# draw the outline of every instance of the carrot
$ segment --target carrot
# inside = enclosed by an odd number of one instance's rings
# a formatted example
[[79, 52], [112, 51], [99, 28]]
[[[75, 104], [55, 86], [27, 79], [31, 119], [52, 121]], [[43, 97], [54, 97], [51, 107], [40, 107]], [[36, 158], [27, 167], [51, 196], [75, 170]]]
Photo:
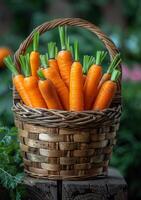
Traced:
[[0, 68], [3, 67], [4, 63], [4, 58], [5, 58], [10, 55], [12, 55], [12, 53], [11, 49], [10, 49], [7, 47], [0, 47]]
[[117, 90], [117, 83], [116, 83], [121, 73], [120, 71], [116, 70], [114, 70], [112, 74], [111, 80], [106, 81], [102, 86], [97, 97], [93, 106], [93, 110], [102, 110], [109, 107], [115, 94]]
[[91, 66], [88, 71], [86, 80], [84, 86], [84, 97], [85, 109], [87, 110], [91, 109], [94, 99], [96, 95], [97, 87], [101, 79], [102, 75], [102, 68], [101, 64], [106, 55], [106, 52], [102, 51], [97, 51], [96, 56], [96, 63]]
[[48, 62], [49, 66], [53, 68], [59, 72], [60, 74], [58, 64], [56, 59], [55, 58], [56, 53], [57, 49], [56, 47], [56, 43], [52, 42], [51, 41], [48, 45]]
[[61, 76], [67, 87], [69, 88], [70, 76], [71, 66], [73, 61], [71, 51], [67, 49], [68, 47], [67, 42], [69, 41], [66, 41], [67, 36], [66, 36], [67, 34], [64, 28], [65, 27], [59, 27], [59, 32], [61, 44], [61, 52], [60, 50], [57, 56], [57, 60]]
[[31, 100], [32, 104], [33, 107], [36, 108], [47, 108], [46, 104], [42, 96], [38, 87], [38, 80], [35, 76], [31, 76], [31, 73], [29, 65], [29, 54], [25, 55], [27, 56], [20, 55], [20, 63], [25, 76], [24, 81], [24, 86]]
[[54, 85], [53, 84], [51, 80], [47, 79], [46, 80], [41, 69], [39, 70], [38, 71], [38, 75], [40, 79], [38, 83], [39, 89], [47, 105], [48, 109], [56, 109], [61, 110], [63, 109], [58, 96]]
[[61, 103], [62, 104], [64, 109], [67, 110], [69, 109], [69, 92], [67, 87], [61, 78], [59, 73], [54, 69], [52, 69], [52, 68], [48, 66], [48, 64], [46, 56], [43, 55], [41, 58], [41, 61], [43, 69], [42, 70], [44, 75], [46, 79], [50, 79], [53, 83], [56, 89], [58, 95], [60, 99]]
[[30, 63], [31, 71], [31, 75], [36, 77], [37, 78], [38, 78], [37, 71], [39, 69], [40, 63], [40, 59], [39, 55], [40, 56], [38, 51], [39, 39], [39, 32], [37, 31], [38, 32], [34, 32], [33, 41], [33, 50], [30, 54]]
[[11, 57], [12, 56], [9, 56], [5, 58], [4, 61], [4, 62], [9, 69], [10, 69], [13, 74], [13, 83], [18, 93], [25, 105], [33, 107], [32, 106], [32, 104], [29, 96], [24, 86], [24, 76], [17, 71], [16, 66], [15, 66], [13, 61]]
[[102, 85], [105, 81], [110, 80], [111, 76], [112, 73], [115, 68], [117, 68], [117, 66], [121, 63], [120, 54], [117, 54], [113, 59], [109, 67], [108, 68], [107, 72], [105, 73], [104, 74], [101, 79], [98, 86], [97, 91], [97, 95]]
[[94, 102], [100, 90], [100, 89], [104, 83], [105, 81], [106, 83], [106, 81], [111, 79], [111, 75], [115, 68], [117, 68], [117, 67], [120, 63], [121, 62], [120, 55], [121, 54], [117, 54], [113, 59], [109, 67], [108, 68], [107, 72], [103, 74], [103, 75], [98, 85], [95, 97], [93, 102]]
[[79, 60], [78, 51], [78, 44], [77, 40], [74, 44], [74, 48], [75, 60], [72, 65], [71, 67], [70, 80], [70, 94], [69, 98], [70, 104], [70, 110], [73, 111], [82, 111], [84, 108], [83, 91], [83, 77], [82, 66]]

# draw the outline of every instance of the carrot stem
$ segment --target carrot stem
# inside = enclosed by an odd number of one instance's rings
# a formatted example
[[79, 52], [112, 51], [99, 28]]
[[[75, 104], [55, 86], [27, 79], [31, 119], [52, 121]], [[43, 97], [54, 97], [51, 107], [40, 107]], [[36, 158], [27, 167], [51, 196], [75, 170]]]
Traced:
[[101, 65], [103, 61], [107, 54], [107, 52], [103, 51], [97, 51], [96, 54], [96, 65]]
[[30, 61], [29, 63], [30, 57], [29, 53], [27, 54], [24, 56], [25, 55], [20, 55], [20, 58], [19, 59], [23, 73], [24, 73], [25, 77], [27, 77], [31, 76], [30, 63], [29, 65]]
[[39, 31], [35, 31], [33, 37], [33, 51], [37, 51], [39, 46]]
[[121, 62], [120, 54], [117, 54], [113, 59], [109, 67], [108, 68], [107, 72], [108, 74], [112, 74], [113, 71], [116, 67], [117, 69], [117, 67]]
[[67, 26], [61, 27], [63, 26], [59, 27], [59, 33], [61, 45], [61, 49], [64, 50], [69, 50], [70, 52], [70, 40], [67, 33]]
[[58, 48], [59, 47], [55, 46], [55, 59], [57, 57], [58, 53]]
[[70, 51], [72, 55], [73, 58], [74, 54], [73, 46], [71, 44], [69, 51], [70, 49]]
[[67, 37], [66, 42], [66, 47], [68, 51], [71, 51], [70, 41], [69, 37]]
[[54, 59], [55, 57], [55, 55], [56, 51], [55, 53], [56, 47], [56, 43], [55, 42], [52, 42], [48, 43], [48, 55], [49, 59]]
[[83, 73], [86, 74], [87, 74], [89, 67], [95, 62], [95, 58], [92, 56], [85, 55], [83, 58]]
[[77, 39], [74, 43], [74, 59], [75, 61], [79, 61], [79, 47]]
[[27, 77], [31, 76], [30, 63], [30, 57], [29, 53], [27, 54], [26, 54], [25, 58], [26, 68], [26, 72], [25, 76]]
[[13, 74], [14, 76], [15, 74], [15, 76], [19, 74], [17, 69], [16, 68], [16, 67], [13, 61], [11, 56], [7, 56], [4, 60], [4, 62], [8, 68]]
[[122, 73], [118, 70], [114, 70], [111, 77], [111, 81], [117, 82], [118, 79], [121, 74]]
[[46, 80], [46, 79], [43, 73], [42, 69], [39, 69], [37, 73], [40, 79], [42, 80]]
[[25, 70], [24, 67], [25, 69], [25, 64], [24, 55], [20, 55], [19, 58], [19, 62], [21, 66], [21, 70], [24, 75]]
[[48, 66], [48, 54], [44, 55], [40, 55], [41, 64], [43, 68], [47, 68]]
[[65, 24], [64, 28], [65, 40], [66, 46], [67, 44], [67, 40], [69, 45], [69, 39], [67, 31], [67, 26]]
[[66, 50], [65, 35], [65, 31], [64, 27], [59, 27], [59, 33], [61, 45], [61, 49], [63, 50]]

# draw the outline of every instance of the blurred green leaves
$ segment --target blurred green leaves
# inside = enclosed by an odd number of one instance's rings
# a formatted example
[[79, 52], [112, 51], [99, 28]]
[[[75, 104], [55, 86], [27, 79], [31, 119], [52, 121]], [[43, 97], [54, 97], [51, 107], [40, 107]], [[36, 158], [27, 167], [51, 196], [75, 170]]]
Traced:
[[[117, 144], [114, 150], [113, 156], [111, 162], [112, 165], [119, 168], [120, 170], [124, 175], [128, 183], [130, 200], [131, 199], [141, 199], [141, 195], [140, 191], [139, 186], [141, 183], [141, 175], [140, 171], [141, 161], [140, 157], [141, 147], [141, 136], [140, 132], [141, 130], [140, 126], [141, 120], [141, 90], [140, 83], [134, 83], [128, 82], [123, 84], [123, 112], [122, 116], [120, 129], [118, 135]], [[137, 192], [137, 195], [134, 194]]]
[[9, 199], [16, 200], [14, 199], [20, 200], [22, 195], [23, 192], [24, 194], [24, 187], [20, 185], [23, 179], [23, 167], [22, 160], [20, 154], [19, 145], [17, 135], [17, 130], [16, 128], [12, 128], [10, 129], [7, 127], [0, 127], [0, 184], [8, 190], [8, 194], [12, 197]]
[[11, 110], [12, 104], [12, 93], [11, 74], [8, 69], [4, 68], [2, 69], [0, 69], [0, 126], [9, 126], [13, 124], [13, 114]]

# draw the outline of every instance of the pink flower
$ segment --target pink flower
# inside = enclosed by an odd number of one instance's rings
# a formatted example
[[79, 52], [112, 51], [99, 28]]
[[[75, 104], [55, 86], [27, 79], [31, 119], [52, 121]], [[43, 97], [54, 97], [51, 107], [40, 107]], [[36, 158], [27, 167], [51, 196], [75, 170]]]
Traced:
[[137, 67], [136, 67], [132, 69], [131, 77], [130, 77], [132, 81], [141, 81], [141, 68]]
[[126, 65], [122, 65], [122, 79], [125, 80], [129, 80], [131, 75], [131, 73], [129, 69]]
[[128, 81], [128, 80], [131, 81], [138, 82], [136, 81], [141, 81], [141, 66], [137, 65], [133, 66], [133, 68], [131, 69], [129, 68], [125, 65], [123, 65], [122, 68], [123, 75], [122, 76], [123, 80]]

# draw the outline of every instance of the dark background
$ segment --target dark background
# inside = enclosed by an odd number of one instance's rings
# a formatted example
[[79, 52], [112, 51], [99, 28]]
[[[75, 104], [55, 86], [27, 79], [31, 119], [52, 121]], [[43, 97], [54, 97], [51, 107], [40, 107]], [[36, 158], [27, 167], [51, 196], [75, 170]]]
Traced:
[[[86, 19], [100, 27], [115, 43], [119, 49], [120, 49], [123, 61], [123, 87], [122, 91], [123, 101], [123, 111], [120, 129], [118, 133], [118, 141], [113, 153], [113, 157], [110, 164], [117, 167], [124, 176], [128, 184], [129, 190], [129, 199], [133, 200], [137, 200], [141, 199], [141, 192], [140, 188], [141, 184], [141, 160], [140, 156], [141, 148], [141, 64], [141, 1], [139, 0], [81, 0], [4, 0], [0, 0], [0, 46], [8, 46], [14, 53], [20, 44], [37, 25], [49, 20], [60, 17], [78, 17]], [[0, 69], [0, 149], [0, 169], [3, 169], [14, 176], [22, 172], [22, 162], [19, 153], [19, 148], [17, 144], [16, 134], [16, 130], [12, 128], [13, 124], [13, 117], [11, 109], [12, 103], [12, 94], [11, 73], [4, 67]], [[81, 54], [88, 52], [94, 52], [102, 47], [101, 43], [93, 35], [87, 31], [83, 31], [79, 29], [70, 29], [72, 40], [77, 37], [80, 43], [80, 48]], [[40, 40], [40, 52], [45, 51], [48, 41], [53, 40], [58, 41], [58, 36], [57, 29], [51, 33], [49, 32], [43, 35]], [[19, 199], [22, 192], [21, 188], [16, 190], [16, 186], [12, 193], [10, 188], [9, 193], [14, 200], [14, 194], [15, 192], [17, 200], [19, 194]], [[4, 177], [0, 175], [0, 180]], [[3, 184], [5, 188], [9, 187]]]

